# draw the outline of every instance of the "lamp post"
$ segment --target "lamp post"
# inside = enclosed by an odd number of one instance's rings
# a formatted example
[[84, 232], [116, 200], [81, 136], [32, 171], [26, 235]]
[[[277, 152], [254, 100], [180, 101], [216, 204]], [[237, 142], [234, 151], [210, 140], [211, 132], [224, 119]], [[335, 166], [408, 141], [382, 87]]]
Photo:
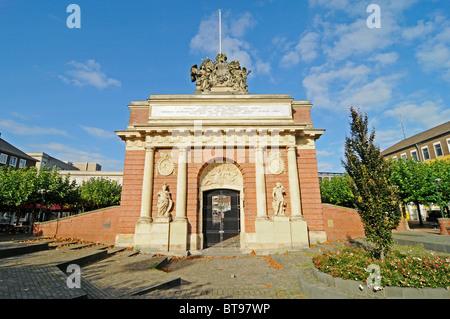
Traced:
[[442, 218], [444, 218], [443, 210], [442, 207], [441, 203], [440, 194], [438, 190], [437, 185], [441, 183], [443, 179], [437, 178], [434, 180], [435, 184], [436, 192], [438, 196], [438, 203], [440, 207], [440, 210]]

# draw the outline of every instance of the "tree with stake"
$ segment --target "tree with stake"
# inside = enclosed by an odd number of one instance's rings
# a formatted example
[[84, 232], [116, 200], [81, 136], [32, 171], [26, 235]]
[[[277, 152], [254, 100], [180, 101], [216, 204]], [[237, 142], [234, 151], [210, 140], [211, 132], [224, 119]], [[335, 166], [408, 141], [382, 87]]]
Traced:
[[374, 245], [373, 253], [375, 257], [384, 260], [385, 255], [390, 249], [393, 243], [392, 229], [394, 229], [398, 226], [401, 214], [395, 190], [389, 183], [390, 170], [391, 170], [389, 163], [382, 158], [379, 147], [374, 145], [375, 131], [368, 133], [368, 118], [367, 114], [363, 114], [351, 107], [350, 112], [351, 119], [350, 126], [350, 137], [346, 137], [345, 148], [345, 158], [341, 161], [351, 179], [350, 185], [354, 198], [354, 205], [361, 218], [364, 227], [367, 240]]

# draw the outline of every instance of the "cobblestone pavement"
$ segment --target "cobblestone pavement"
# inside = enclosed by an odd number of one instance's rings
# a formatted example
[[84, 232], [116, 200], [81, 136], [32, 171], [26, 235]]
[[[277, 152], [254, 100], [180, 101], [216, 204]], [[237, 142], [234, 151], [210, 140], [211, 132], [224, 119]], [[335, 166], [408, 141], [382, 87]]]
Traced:
[[[89, 299], [119, 298], [174, 299], [180, 298], [187, 299], [207, 298], [212, 299], [257, 299], [278, 299], [305, 298], [299, 290], [298, 279], [299, 268], [311, 265], [311, 250], [295, 251], [264, 256], [249, 255], [231, 256], [203, 256], [173, 257], [162, 270], [154, 267], [166, 258], [163, 256], [125, 251], [118, 252], [105, 259], [81, 267], [81, 288]], [[66, 245], [66, 246], [0, 259], [0, 280], [6, 283], [0, 291], [0, 298], [50, 298], [52, 293], [68, 294], [63, 298], [77, 298], [76, 289], [68, 289], [63, 274], [56, 265], [94, 253], [107, 247], [97, 246], [75, 250], [79, 245]], [[167, 289], [156, 289], [148, 292], [144, 290], [177, 278], [181, 279], [181, 285]], [[60, 281], [59, 287], [44, 285], [40, 274], [47, 273], [46, 280]], [[13, 245], [4, 240], [0, 245]], [[42, 289], [32, 288], [41, 286], [48, 288]]]
[[[149, 254], [128, 250], [119, 250], [103, 245], [87, 246], [79, 242], [50, 243], [48, 249], [5, 258], [4, 252], [9, 248], [37, 243], [19, 243], [16, 236], [13, 241], [0, 236], [0, 299], [65, 298], [110, 299], [305, 299], [299, 284], [299, 272], [312, 266], [311, 257], [323, 248], [329, 249], [345, 243], [331, 243], [301, 250], [259, 256], [254, 254], [243, 255], [231, 250], [232, 256], [226, 256], [227, 251], [219, 250], [215, 251], [209, 250], [207, 256], [174, 257]], [[81, 289], [70, 289], [67, 284], [67, 275], [63, 272], [69, 263], [81, 263]], [[411, 240], [415, 238], [418, 243], [428, 243], [428, 235], [413, 236], [413, 232], [406, 234], [397, 233], [396, 238], [407, 237]], [[85, 264], [85, 258], [102, 254], [101, 259]], [[433, 240], [439, 240], [440, 245], [446, 244], [448, 239], [434, 235]], [[166, 283], [177, 283], [169, 288], [158, 286]]]

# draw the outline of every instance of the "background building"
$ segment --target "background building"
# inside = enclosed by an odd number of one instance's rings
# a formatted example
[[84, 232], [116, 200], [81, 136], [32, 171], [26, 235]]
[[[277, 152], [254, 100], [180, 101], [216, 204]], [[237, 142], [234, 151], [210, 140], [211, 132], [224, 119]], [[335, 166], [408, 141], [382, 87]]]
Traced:
[[7, 142], [1, 138], [1, 132], [0, 134], [0, 166], [11, 166], [17, 168], [24, 167], [28, 167], [35, 166], [38, 161], [24, 152]]
[[325, 179], [331, 180], [334, 177], [339, 177], [344, 175], [344, 173], [325, 172], [324, 172], [318, 172], [319, 177], [319, 181], [321, 181]]
[[444, 159], [448, 161], [450, 160], [450, 121], [405, 139], [388, 148], [381, 153], [385, 158], [400, 159], [408, 159], [412, 158], [424, 162], [439, 159]]
[[[382, 152], [382, 156], [388, 159], [392, 159], [396, 160], [403, 159], [414, 159], [423, 162], [431, 162], [437, 160], [445, 160], [450, 161], [450, 121], [405, 139], [388, 148]], [[413, 204], [408, 204], [406, 207], [407, 219], [414, 220], [418, 220], [419, 219], [417, 207]], [[433, 205], [420, 205], [420, 209], [423, 221], [428, 218], [428, 212], [440, 209]]]
[[54, 169], [55, 167], [62, 170], [77, 170], [78, 168], [73, 165], [73, 164], [69, 162], [65, 162], [55, 158], [43, 152], [27, 152], [25, 153], [36, 160], [37, 160], [36, 167], [39, 169], [44, 166], [46, 166], [50, 168], [50, 169]]

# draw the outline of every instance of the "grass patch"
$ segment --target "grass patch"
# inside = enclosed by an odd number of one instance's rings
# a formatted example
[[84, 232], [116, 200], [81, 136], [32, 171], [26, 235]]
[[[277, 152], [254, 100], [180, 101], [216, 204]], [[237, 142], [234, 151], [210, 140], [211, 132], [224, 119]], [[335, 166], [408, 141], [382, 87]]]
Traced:
[[450, 256], [424, 252], [417, 250], [393, 249], [386, 257], [384, 262], [373, 258], [369, 251], [352, 245], [348, 245], [343, 248], [331, 251], [327, 250], [321, 254], [313, 257], [313, 264], [318, 270], [336, 277], [344, 279], [356, 280], [365, 283], [370, 274], [366, 269], [371, 264], [375, 264], [380, 266], [381, 274], [381, 286], [413, 287], [417, 288], [430, 287], [442, 287], [450, 289]]

